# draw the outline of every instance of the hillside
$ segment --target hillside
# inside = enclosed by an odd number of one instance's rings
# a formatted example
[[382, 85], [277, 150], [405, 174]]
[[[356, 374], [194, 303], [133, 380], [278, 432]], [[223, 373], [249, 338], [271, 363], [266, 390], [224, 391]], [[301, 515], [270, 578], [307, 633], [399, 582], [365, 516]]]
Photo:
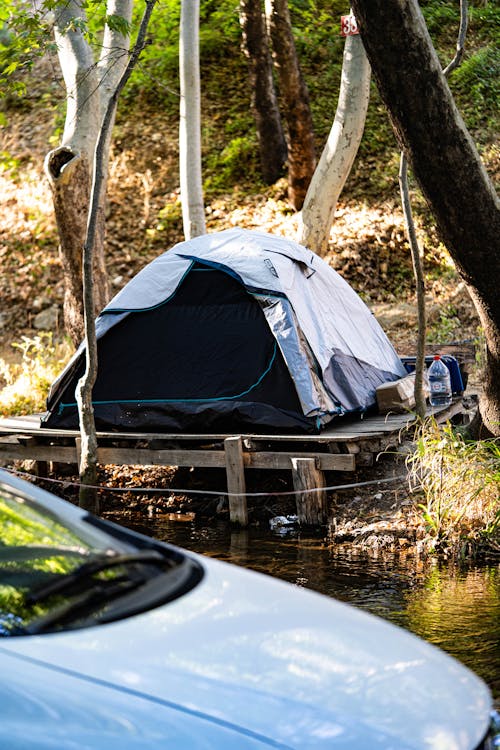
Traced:
[[[62, 127], [64, 108], [63, 91], [55, 60], [47, 58], [38, 63], [31, 73], [22, 76], [28, 93], [20, 99], [10, 95], [0, 101], [4, 118], [0, 130], [0, 188], [4, 216], [0, 232], [0, 357], [8, 360], [21, 354], [10, 345], [49, 327], [61, 335], [62, 286], [50, 192], [43, 175], [43, 157]], [[115, 131], [110, 171], [106, 250], [111, 287], [116, 291], [141, 267], [183, 237], [179, 197], [177, 151], [177, 80], [173, 48], [176, 30], [173, 22], [169, 28], [158, 27], [146, 57], [121, 102]], [[347, 279], [372, 308], [400, 351], [412, 351], [415, 338], [415, 314], [412, 271], [397, 187], [398, 151], [386, 114], [373, 85], [365, 135], [352, 172], [338, 206], [327, 261]], [[206, 11], [202, 23], [203, 154], [207, 224], [208, 231], [239, 225], [294, 236], [298, 218], [287, 202], [285, 176], [271, 187], [263, 187], [258, 175], [256, 140], [251, 116], [245, 64], [239, 49], [238, 27], [233, 15], [220, 30], [224, 44], [213, 42], [219, 15]], [[491, 6], [473, 8], [468, 55], [463, 70], [452, 85], [490, 173], [498, 179], [500, 163], [495, 137], [499, 122], [496, 106], [500, 61], [494, 42], [498, 12]], [[417, 191], [413, 194], [420, 239], [424, 247], [429, 316], [429, 339], [436, 341], [477, 337], [477, 320], [470, 300], [435, 232], [432, 221]], [[342, 42], [335, 29], [336, 7], [331, 10], [319, 4], [323, 26], [314, 26], [313, 5], [294, 10], [297, 46], [310, 91], [319, 154], [334, 115], [341, 66]], [[440, 51], [453, 50], [457, 9], [454, 3], [429, 2], [424, 8]]]

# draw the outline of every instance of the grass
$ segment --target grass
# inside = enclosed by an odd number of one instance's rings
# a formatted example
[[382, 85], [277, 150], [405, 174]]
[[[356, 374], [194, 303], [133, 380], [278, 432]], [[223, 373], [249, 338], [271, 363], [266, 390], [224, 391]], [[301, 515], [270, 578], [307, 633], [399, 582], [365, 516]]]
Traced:
[[417, 433], [415, 452], [408, 456], [407, 461], [411, 486], [421, 499], [418, 507], [421, 519], [422, 545], [427, 551], [434, 551], [455, 557], [470, 557], [492, 552], [500, 553], [500, 440], [469, 441], [449, 423], [443, 428], [431, 417], [423, 421]]
[[44, 411], [46, 397], [51, 384], [59, 374], [72, 353], [72, 346], [67, 339], [55, 342], [51, 332], [43, 332], [31, 338], [24, 335], [20, 342], [13, 343], [12, 347], [21, 354], [20, 362], [7, 362], [5, 358], [0, 358], [0, 386], [4, 381], [5, 385], [0, 391], [0, 413], [4, 416], [29, 414]]

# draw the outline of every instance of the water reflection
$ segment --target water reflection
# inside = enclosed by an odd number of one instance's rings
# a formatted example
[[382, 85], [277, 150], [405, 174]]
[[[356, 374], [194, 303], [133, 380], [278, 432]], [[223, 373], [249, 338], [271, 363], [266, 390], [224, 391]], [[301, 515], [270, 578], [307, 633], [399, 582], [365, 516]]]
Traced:
[[425, 564], [408, 553], [390, 554], [356, 552], [342, 547], [332, 548], [325, 537], [293, 533], [277, 534], [265, 529], [231, 530], [226, 524], [201, 526], [188, 519], [180, 522], [167, 516], [153, 518], [147, 526], [131, 519], [117, 519], [123, 524], [143, 533], [185, 548], [274, 576], [356, 605], [410, 630], [455, 656], [482, 676], [490, 686], [496, 699], [500, 701], [500, 562], [479, 566], [454, 567], [433, 562]]

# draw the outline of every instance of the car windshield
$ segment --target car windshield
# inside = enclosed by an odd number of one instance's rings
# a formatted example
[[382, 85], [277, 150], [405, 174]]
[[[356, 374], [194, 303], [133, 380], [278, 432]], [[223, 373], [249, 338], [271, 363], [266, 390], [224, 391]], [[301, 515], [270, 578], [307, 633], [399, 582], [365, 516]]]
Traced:
[[28, 635], [90, 626], [118, 620], [178, 597], [194, 586], [201, 578], [200, 566], [177, 550], [153, 542], [123, 530], [114, 536], [112, 526], [90, 516], [84, 518], [94, 520], [73, 522], [48, 510], [45, 506], [13, 488], [0, 484], [0, 636]]

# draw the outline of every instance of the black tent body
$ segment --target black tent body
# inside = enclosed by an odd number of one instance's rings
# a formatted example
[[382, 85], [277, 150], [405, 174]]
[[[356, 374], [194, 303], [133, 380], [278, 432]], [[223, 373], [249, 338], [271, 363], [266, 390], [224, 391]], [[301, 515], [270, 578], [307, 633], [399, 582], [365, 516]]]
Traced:
[[[304, 416], [292, 378], [259, 304], [236, 279], [222, 271], [195, 264], [170, 299], [150, 309], [130, 312], [98, 340], [98, 376], [92, 393], [96, 426], [100, 430], [145, 430], [169, 432], [265, 431], [271, 428], [287, 431], [313, 431], [316, 425]], [[85, 358], [81, 356], [76, 367], [68, 370], [65, 377], [47, 403], [48, 413], [42, 424], [46, 427], [79, 428], [75, 394], [76, 385], [84, 370]]]

